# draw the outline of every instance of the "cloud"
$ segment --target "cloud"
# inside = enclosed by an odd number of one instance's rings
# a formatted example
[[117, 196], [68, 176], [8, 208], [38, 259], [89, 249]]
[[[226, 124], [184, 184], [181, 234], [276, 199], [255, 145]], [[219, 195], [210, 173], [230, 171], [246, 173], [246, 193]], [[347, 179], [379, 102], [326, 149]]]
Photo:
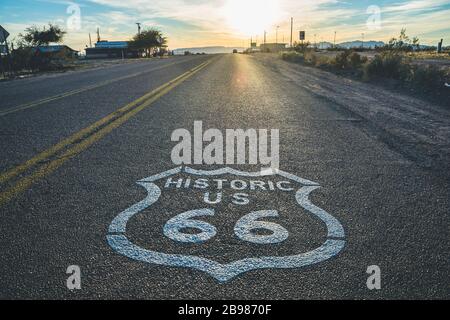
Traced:
[[[128, 40], [137, 32], [136, 22], [142, 22], [145, 27], [158, 27], [168, 36], [170, 48], [213, 45], [240, 46], [248, 45], [250, 35], [237, 31], [229, 22], [230, 13], [225, 10], [228, 0], [84, 0], [82, 8], [82, 30], [75, 32], [68, 32], [66, 39], [68, 44], [80, 50], [88, 43], [88, 32], [95, 34], [97, 27], [100, 27], [102, 38], [110, 40]], [[405, 26], [411, 36], [420, 36], [423, 42], [435, 44], [436, 38], [449, 37], [448, 20], [450, 7], [448, 0], [442, 0], [384, 1], [385, 5], [381, 7], [382, 17], [382, 28], [378, 30], [369, 30], [365, 24], [368, 19], [367, 8], [362, 1], [316, 0], [277, 0], [279, 7], [279, 12], [273, 24], [266, 27], [268, 41], [275, 41], [275, 29], [279, 26], [279, 39], [289, 42], [290, 34], [290, 18], [294, 16], [294, 41], [297, 37], [298, 30], [306, 30], [308, 39], [312, 41], [315, 33], [317, 40], [333, 41], [334, 32], [337, 31], [337, 42], [359, 39], [364, 31], [366, 40], [379, 40], [386, 41], [397, 34]], [[47, 23], [51, 19], [66, 22], [67, 16], [63, 5], [60, 16], [43, 18], [43, 21], [33, 21], [38, 25]], [[258, 15], [258, 5], [251, 6], [245, 5], [247, 12], [242, 17]], [[72, 1], [58, 0], [40, 0], [40, 1], [67, 5]], [[27, 22], [17, 25], [13, 25], [13, 29], [23, 29], [31, 24]], [[261, 30], [252, 36], [262, 40], [264, 30]], [[371, 5], [381, 1], [372, 0]]]
[[410, 14], [414, 11], [424, 11], [435, 10], [445, 5], [449, 4], [449, 0], [416, 0], [414, 1], [405, 1], [400, 3], [396, 3], [389, 6], [384, 7], [382, 11], [386, 13], [393, 12], [407, 12]]

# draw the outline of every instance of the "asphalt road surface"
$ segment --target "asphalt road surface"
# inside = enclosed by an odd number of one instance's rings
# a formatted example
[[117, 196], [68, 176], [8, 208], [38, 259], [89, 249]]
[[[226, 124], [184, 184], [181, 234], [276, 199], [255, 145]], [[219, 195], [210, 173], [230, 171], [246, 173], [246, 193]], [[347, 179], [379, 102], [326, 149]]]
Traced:
[[[193, 56], [139, 62], [100, 69], [0, 83], [0, 213], [0, 298], [98, 299], [119, 298], [159, 299], [319, 299], [450, 298], [449, 235], [449, 110], [365, 84], [357, 83], [313, 69], [293, 65], [264, 56], [231, 55]], [[171, 161], [172, 132], [181, 127], [193, 132], [194, 121], [203, 121], [204, 129], [280, 129], [280, 170], [292, 175], [245, 176], [245, 172], [258, 173], [261, 167], [254, 165], [231, 166], [241, 172], [210, 172], [227, 166], [198, 165], [154, 179], [148, 178], [178, 167]], [[239, 237], [235, 225], [248, 213], [263, 210], [277, 211], [279, 215], [259, 219], [281, 227], [281, 239], [255, 244], [254, 238], [268, 239], [271, 233], [260, 229], [246, 235], [252, 239]], [[165, 233], [168, 221], [182, 213], [202, 209], [214, 210], [214, 214], [193, 218], [207, 224], [206, 238], [195, 243], [185, 243], [172, 239], [183, 235], [195, 237], [200, 230], [186, 227], [172, 233]], [[187, 179], [225, 180], [220, 204], [205, 204], [205, 189], [185, 185]], [[72, 264], [81, 268], [81, 290], [68, 291], [66, 270]], [[382, 290], [368, 290], [366, 268], [380, 266]], [[232, 201], [236, 193], [247, 193], [249, 204], [237, 204]], [[290, 188], [269, 190], [269, 181]], [[183, 187], [167, 184], [169, 180], [183, 179]], [[263, 181], [265, 188], [251, 186], [252, 181]], [[211, 186], [208, 190], [213, 201], [218, 191]], [[297, 191], [309, 189], [309, 201]], [[232, 180], [241, 180], [241, 185], [230, 186]]]

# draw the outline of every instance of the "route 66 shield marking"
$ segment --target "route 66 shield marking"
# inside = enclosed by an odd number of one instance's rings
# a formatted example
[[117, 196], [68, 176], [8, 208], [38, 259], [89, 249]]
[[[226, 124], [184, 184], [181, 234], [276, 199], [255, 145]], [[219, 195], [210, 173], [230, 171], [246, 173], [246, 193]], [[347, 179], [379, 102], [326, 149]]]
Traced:
[[[227, 282], [239, 275], [257, 269], [282, 269], [299, 268], [323, 262], [339, 254], [345, 246], [345, 232], [340, 222], [324, 210], [310, 203], [309, 194], [321, 187], [316, 183], [279, 170], [273, 170], [258, 172], [243, 172], [228, 168], [211, 171], [195, 170], [188, 167], [180, 167], [144, 179], [137, 182], [141, 186], [145, 188], [148, 194], [145, 199], [119, 214], [110, 225], [107, 240], [109, 244], [117, 253], [135, 260], [153, 264], [175, 267], [193, 268], [204, 272], [215, 278], [220, 282]], [[226, 264], [222, 264], [212, 260], [196, 256], [163, 253], [145, 249], [134, 244], [127, 238], [126, 233], [127, 225], [131, 218], [155, 204], [160, 199], [162, 192], [161, 188], [157, 186], [156, 182], [181, 173], [201, 177], [224, 176], [229, 175], [250, 178], [280, 176], [300, 186], [295, 195], [296, 204], [320, 220], [327, 227], [327, 239], [320, 247], [308, 252], [284, 257], [272, 256], [248, 258]], [[202, 215], [214, 215], [213, 209], [200, 209], [184, 213], [173, 219], [166, 226], [163, 231], [166, 236], [178, 241], [189, 243], [202, 243], [215, 235], [215, 228], [205, 222], [187, 219]], [[287, 231], [280, 226], [270, 223], [263, 224], [255, 219], [262, 217], [276, 217], [278, 212], [268, 211], [259, 211], [250, 214], [242, 218], [235, 227], [236, 236], [244, 240], [252, 241], [251, 228], [255, 229], [259, 226], [265, 226], [272, 231], [273, 235], [264, 237], [260, 243], [278, 243], [284, 241], [287, 237]], [[198, 228], [204, 232], [197, 236], [184, 235], [177, 231], [178, 225], [182, 219], [187, 223], [186, 227]]]

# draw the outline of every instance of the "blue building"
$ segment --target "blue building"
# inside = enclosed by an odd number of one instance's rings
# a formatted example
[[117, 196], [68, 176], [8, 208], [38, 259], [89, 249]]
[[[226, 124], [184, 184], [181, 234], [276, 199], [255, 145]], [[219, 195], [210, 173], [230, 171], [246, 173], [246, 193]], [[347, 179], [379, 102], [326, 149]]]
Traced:
[[134, 58], [138, 57], [138, 51], [129, 47], [129, 43], [126, 41], [100, 41], [96, 43], [94, 48], [86, 48], [86, 58], [90, 59], [113, 58]]

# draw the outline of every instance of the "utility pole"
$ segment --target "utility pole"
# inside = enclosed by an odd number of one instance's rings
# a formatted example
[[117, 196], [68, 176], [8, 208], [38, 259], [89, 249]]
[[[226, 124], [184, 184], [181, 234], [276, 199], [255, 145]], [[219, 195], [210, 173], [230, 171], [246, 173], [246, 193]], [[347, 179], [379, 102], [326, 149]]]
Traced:
[[101, 41], [99, 28], [97, 28], [97, 42], [100, 42]]
[[92, 42], [91, 35], [89, 32], [89, 40], [90, 48], [92, 48]]
[[291, 17], [291, 27], [290, 42], [290, 46], [292, 49], [293, 43], [293, 17]]
[[[139, 23], [136, 23], [136, 24], [138, 28], [138, 37], [139, 41], [141, 38], [141, 23], [137, 22]], [[142, 58], [142, 54], [141, 49], [138, 49], [139, 58]]]
[[443, 39], [440, 39], [442, 40], [438, 43], [437, 52], [438, 53], [442, 53], [443, 43]]
[[337, 32], [335, 30], [334, 35], [334, 48], [336, 48], [336, 36]]
[[140, 40], [141, 30], [141, 23], [138, 22], [138, 23], [135, 24], [138, 26], [138, 37]]
[[364, 49], [364, 39], [365, 35], [366, 34], [362, 33], [362, 49]]
[[278, 30], [280, 27], [281, 26], [276, 26], [276, 44], [278, 44]]
[[267, 33], [268, 32], [264, 31], [264, 46], [266, 43], [266, 37]]
[[316, 50], [317, 48], [317, 43], [316, 38], [317, 40], [317, 34], [314, 34], [314, 46]]

